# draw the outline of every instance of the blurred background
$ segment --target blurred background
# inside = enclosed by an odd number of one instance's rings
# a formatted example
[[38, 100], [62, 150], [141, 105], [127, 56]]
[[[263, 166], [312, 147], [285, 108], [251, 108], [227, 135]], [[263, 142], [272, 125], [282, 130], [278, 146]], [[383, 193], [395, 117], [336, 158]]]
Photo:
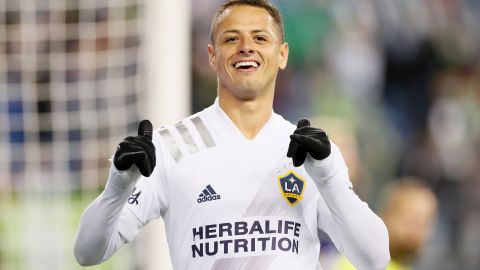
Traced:
[[[342, 150], [356, 191], [389, 225], [392, 259], [410, 269], [480, 269], [480, 33], [480, 0], [278, 0], [273, 2], [283, 13], [287, 41], [291, 47], [288, 68], [278, 74], [274, 110], [294, 123], [301, 117], [311, 118], [315, 125], [326, 130]], [[216, 77], [208, 65], [207, 50], [211, 18], [222, 0], [163, 1], [147, 0], [94, 1], [90, 0], [0, 0], [0, 270], [61, 269], [80, 269], [73, 256], [73, 241], [82, 210], [103, 190], [109, 167], [109, 159], [121, 138], [135, 133], [139, 119], [150, 118], [156, 128], [208, 107], [216, 97]], [[170, 269], [161, 220], [150, 226], [131, 244], [124, 247], [103, 265], [87, 269]], [[322, 234], [322, 259], [326, 270], [347, 269], [328, 238]], [[408, 190], [395, 195], [395, 190]]]

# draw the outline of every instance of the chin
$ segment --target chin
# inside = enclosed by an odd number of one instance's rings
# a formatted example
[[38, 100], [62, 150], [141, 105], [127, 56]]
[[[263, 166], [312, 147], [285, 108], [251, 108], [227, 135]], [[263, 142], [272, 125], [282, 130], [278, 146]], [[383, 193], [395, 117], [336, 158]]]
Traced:
[[236, 96], [238, 98], [245, 101], [251, 101], [256, 99], [257, 96], [258, 98], [258, 93], [251, 92], [247, 92], [243, 91], [241, 93], [237, 93]]
[[262, 90], [259, 90], [258, 86], [252, 85], [249, 83], [238, 82], [232, 84], [231, 87], [227, 87], [227, 89], [231, 89], [231, 92], [237, 96], [243, 96], [247, 97], [248, 96], [257, 95]]
[[259, 85], [255, 82], [249, 81], [235, 81], [237, 82], [232, 82], [228, 84], [224, 84], [224, 89], [230, 92], [232, 95], [241, 100], [250, 101], [248, 100], [253, 100], [267, 93], [266, 88]]

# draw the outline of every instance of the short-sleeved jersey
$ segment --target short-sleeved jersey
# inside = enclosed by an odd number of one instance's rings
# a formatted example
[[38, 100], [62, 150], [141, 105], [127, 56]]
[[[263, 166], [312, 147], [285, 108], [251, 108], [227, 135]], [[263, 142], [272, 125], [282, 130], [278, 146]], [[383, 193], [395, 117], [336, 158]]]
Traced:
[[128, 242], [135, 236], [140, 228], [154, 218], [163, 217], [172, 261], [174, 269], [322, 269], [319, 262], [320, 246], [317, 231], [318, 227], [329, 233], [329, 222], [331, 214], [313, 181], [302, 166], [297, 168], [286, 155], [291, 135], [296, 127], [275, 112], [253, 140], [246, 139], [220, 107], [217, 100], [214, 105], [173, 125], [156, 130], [153, 137], [156, 146], [157, 164], [153, 174], [148, 178], [142, 177], [137, 184], [120, 219], [119, 232]]

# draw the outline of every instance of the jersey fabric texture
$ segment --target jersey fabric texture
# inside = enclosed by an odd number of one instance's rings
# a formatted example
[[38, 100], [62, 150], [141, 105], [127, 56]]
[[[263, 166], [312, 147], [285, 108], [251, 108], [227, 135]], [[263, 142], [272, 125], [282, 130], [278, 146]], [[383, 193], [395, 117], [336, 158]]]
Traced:
[[[363, 249], [369, 248], [372, 253], [388, 246], [384, 224], [353, 191], [343, 159], [337, 146], [332, 143], [332, 154], [323, 161], [315, 161], [309, 156], [303, 166], [293, 167], [291, 159], [286, 157], [287, 149], [295, 126], [278, 115], [274, 113], [254, 139], [246, 139], [220, 107], [217, 100], [214, 105], [173, 125], [154, 131], [153, 140], [156, 147], [157, 163], [151, 177], [135, 176], [139, 178], [135, 185], [129, 185], [129, 194], [122, 192], [124, 201], [115, 225], [102, 260], [111, 256], [119, 246], [132, 240], [143, 226], [153, 219], [161, 217], [165, 220], [167, 239], [174, 269], [313, 269], [322, 269], [319, 262], [320, 246], [317, 230], [322, 230], [328, 234], [339, 250], [347, 256], [360, 269], [382, 269], [381, 264], [371, 264]], [[113, 165], [105, 193], [111, 184], [124, 176]]]

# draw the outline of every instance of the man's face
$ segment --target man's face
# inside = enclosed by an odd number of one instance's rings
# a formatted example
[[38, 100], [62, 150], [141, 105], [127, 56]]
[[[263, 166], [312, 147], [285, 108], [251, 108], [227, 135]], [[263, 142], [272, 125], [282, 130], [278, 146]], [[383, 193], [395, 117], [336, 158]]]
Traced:
[[417, 254], [422, 250], [432, 231], [435, 220], [436, 212], [436, 204], [433, 198], [428, 194], [421, 190], [415, 190], [397, 195], [395, 203], [395, 210], [384, 216], [384, 220], [389, 232], [390, 242], [390, 246], [392, 258], [402, 261], [406, 261], [414, 259]]
[[229, 91], [239, 99], [250, 99], [274, 90], [275, 80], [279, 68], [285, 69], [288, 58], [288, 43], [282, 43], [279, 31], [274, 20], [266, 10], [256, 7], [244, 5], [230, 7], [225, 11], [219, 19], [216, 29], [213, 34], [214, 44], [208, 46], [210, 64], [217, 73], [219, 88]]

